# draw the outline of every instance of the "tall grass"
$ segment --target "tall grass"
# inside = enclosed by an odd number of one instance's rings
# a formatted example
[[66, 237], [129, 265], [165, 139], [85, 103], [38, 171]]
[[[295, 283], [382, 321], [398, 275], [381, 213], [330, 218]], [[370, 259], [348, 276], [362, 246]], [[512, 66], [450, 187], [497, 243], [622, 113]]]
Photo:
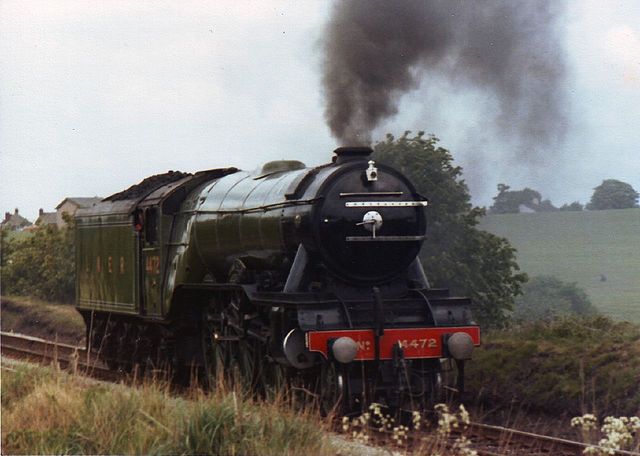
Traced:
[[119, 385], [97, 384], [78, 377], [41, 368], [19, 366], [13, 371], [2, 371], [2, 445], [4, 454], [208, 454], [231, 455], [335, 454], [325, 434], [326, 426], [315, 413], [293, 411], [284, 399], [266, 402], [256, 401], [230, 389], [209, 394], [193, 388], [186, 397], [174, 397], [168, 386], [159, 382], [147, 383], [135, 389]]

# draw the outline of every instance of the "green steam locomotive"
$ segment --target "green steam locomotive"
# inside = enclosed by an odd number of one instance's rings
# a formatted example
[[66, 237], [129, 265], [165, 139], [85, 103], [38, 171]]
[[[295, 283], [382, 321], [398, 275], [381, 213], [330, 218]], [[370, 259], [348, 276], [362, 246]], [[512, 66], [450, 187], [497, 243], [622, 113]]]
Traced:
[[183, 375], [194, 375], [209, 381], [221, 375], [231, 376], [253, 388], [264, 388], [280, 379], [301, 383], [325, 405], [338, 404], [345, 410], [353, 410], [374, 399], [397, 407], [409, 402], [426, 406], [440, 394], [443, 361], [454, 360], [458, 367], [458, 387], [463, 387], [463, 365], [480, 341], [480, 328], [472, 322], [470, 299], [449, 296], [448, 290], [431, 288], [417, 256], [427, 233], [425, 200], [399, 171], [371, 160], [369, 147], [338, 148], [331, 163], [309, 169], [297, 161], [268, 162], [259, 172], [251, 173], [232, 168], [216, 169], [191, 174], [174, 172], [153, 176], [76, 214], [77, 306], [87, 325], [87, 348], [99, 354], [111, 367], [125, 370], [162, 364]]

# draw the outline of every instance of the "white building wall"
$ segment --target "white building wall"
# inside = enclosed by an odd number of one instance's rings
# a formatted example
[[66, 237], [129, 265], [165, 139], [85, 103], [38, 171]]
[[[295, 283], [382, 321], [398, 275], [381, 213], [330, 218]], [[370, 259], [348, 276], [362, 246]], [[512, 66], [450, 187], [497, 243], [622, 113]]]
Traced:
[[57, 226], [60, 228], [67, 226], [63, 218], [63, 213], [67, 213], [69, 215], [73, 217], [79, 206], [70, 201], [66, 201], [64, 204], [57, 209], [57, 217], [56, 215]]

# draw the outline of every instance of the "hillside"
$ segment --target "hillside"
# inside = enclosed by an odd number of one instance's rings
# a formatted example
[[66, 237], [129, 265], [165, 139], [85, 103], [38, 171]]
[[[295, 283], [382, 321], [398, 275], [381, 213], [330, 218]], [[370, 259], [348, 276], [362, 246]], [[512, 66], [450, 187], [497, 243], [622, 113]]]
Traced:
[[640, 209], [620, 210], [489, 215], [483, 218], [480, 228], [508, 239], [517, 249], [517, 260], [522, 270], [531, 276], [544, 274], [553, 275], [564, 281], [575, 282], [586, 291], [594, 304], [601, 312], [616, 319], [640, 322]]

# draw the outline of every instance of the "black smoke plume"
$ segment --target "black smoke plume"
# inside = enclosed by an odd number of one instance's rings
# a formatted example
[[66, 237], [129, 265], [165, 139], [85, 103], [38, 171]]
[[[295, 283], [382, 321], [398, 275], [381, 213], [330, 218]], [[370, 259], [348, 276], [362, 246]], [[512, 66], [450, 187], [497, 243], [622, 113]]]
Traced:
[[324, 38], [323, 84], [326, 101], [325, 115], [332, 134], [344, 144], [370, 144], [372, 130], [383, 120], [396, 114], [401, 95], [421, 85], [428, 90], [430, 78], [446, 79], [453, 88], [481, 90], [493, 101], [493, 107], [487, 115], [503, 140], [515, 139], [523, 146], [552, 144], [563, 136], [566, 125], [565, 67], [558, 20], [564, 10], [564, 2], [557, 0], [417, 0], [352, 0], [336, 2]]

